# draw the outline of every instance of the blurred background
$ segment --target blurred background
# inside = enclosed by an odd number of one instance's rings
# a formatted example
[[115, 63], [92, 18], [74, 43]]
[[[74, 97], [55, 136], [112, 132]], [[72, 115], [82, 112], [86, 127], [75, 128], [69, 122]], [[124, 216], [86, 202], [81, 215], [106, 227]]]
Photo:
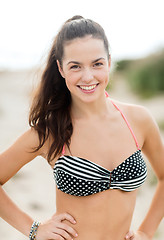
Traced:
[[[112, 66], [108, 91], [112, 98], [129, 103], [140, 104], [148, 108], [155, 119], [160, 129], [161, 136], [164, 140], [164, 35], [163, 30], [164, 16], [163, 12], [164, 6], [163, 0], [114, 0], [88, 1], [62, 0], [58, 1], [50, 0], [20, 0], [0, 0], [0, 126], [1, 130], [0, 139], [0, 152], [9, 147], [24, 131], [28, 129], [28, 113], [30, 104], [31, 94], [36, 85], [40, 75], [40, 70], [44, 64], [50, 46], [54, 37], [64, 21], [77, 14], [94, 20], [101, 24], [105, 30], [110, 44], [111, 50]], [[52, 172], [46, 161], [41, 158], [36, 158], [36, 160], [22, 168], [10, 181], [5, 184], [4, 188], [9, 195], [22, 209], [30, 214], [35, 219], [39, 219], [44, 220], [50, 217], [55, 211], [55, 187]], [[145, 215], [149, 206], [155, 189], [156, 178], [151, 167], [147, 161], [149, 171], [147, 183], [139, 190], [132, 226], [135, 230], [138, 227]], [[0, 234], [2, 239], [9, 240], [19, 240], [28, 239], [6, 223], [0, 218]], [[163, 240], [164, 236], [164, 222], [161, 222], [154, 239], [159, 240]]]

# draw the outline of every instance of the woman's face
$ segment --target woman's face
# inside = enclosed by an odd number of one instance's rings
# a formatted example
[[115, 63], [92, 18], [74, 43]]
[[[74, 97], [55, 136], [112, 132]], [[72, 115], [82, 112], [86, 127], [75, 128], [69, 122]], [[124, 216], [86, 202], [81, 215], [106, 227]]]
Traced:
[[61, 74], [65, 79], [67, 87], [71, 93], [72, 99], [74, 101], [81, 100], [84, 102], [91, 102], [99, 98], [103, 94], [104, 96], [104, 91], [108, 83], [109, 77], [110, 61], [105, 50], [104, 44], [102, 40], [98, 39], [92, 38], [92, 36], [87, 36], [83, 38], [77, 38], [64, 46], [64, 54], [62, 64], [62, 66], [60, 66], [58, 61], [59, 70]]

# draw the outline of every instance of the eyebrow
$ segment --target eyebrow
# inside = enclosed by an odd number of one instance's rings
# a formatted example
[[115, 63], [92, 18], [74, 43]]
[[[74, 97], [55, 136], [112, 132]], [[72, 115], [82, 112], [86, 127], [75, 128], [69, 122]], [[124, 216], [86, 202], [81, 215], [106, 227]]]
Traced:
[[101, 57], [97, 59], [92, 62], [93, 63], [94, 63], [100, 60], [105, 60], [105, 58]]
[[[80, 64], [80, 62], [76, 61], [71, 61], [67, 63], [67, 65], [72, 64]], [[105, 58], [101, 57], [93, 61], [91, 62], [94, 63], [100, 60], [105, 60]]]

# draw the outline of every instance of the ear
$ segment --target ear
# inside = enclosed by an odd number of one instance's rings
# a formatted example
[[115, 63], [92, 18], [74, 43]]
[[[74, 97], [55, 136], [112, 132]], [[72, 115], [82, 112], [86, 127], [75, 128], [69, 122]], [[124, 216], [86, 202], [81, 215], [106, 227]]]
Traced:
[[56, 60], [58, 68], [59, 71], [62, 77], [65, 78], [64, 75], [63, 69], [62, 68], [58, 60]]

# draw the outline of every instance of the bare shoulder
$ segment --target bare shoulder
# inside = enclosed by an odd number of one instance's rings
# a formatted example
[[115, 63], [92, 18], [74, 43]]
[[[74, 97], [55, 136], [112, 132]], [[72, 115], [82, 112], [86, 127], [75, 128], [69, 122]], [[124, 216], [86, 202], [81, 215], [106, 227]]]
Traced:
[[159, 128], [153, 116], [149, 110], [145, 107], [140, 105], [125, 103], [113, 100], [116, 104], [121, 110], [124, 114], [131, 126], [135, 133], [138, 134], [138, 138], [143, 140], [140, 141], [146, 146], [146, 143], [151, 140], [149, 139], [154, 139], [158, 145], [161, 145], [161, 140]]
[[[39, 137], [37, 131], [32, 128], [30, 128], [27, 130], [17, 138], [14, 142], [10, 147], [9, 150], [10, 148], [13, 149], [18, 150], [18, 149], [20, 150], [21, 149], [25, 151], [26, 152], [33, 152], [33, 151], [39, 144]], [[36, 155], [40, 155], [41, 153], [40, 149], [39, 151], [36, 152]]]
[[159, 128], [155, 120], [150, 111], [146, 107], [139, 105], [135, 104], [131, 104], [122, 102], [115, 100], [112, 99], [114, 103], [118, 106], [125, 116], [127, 120], [132, 128], [140, 144], [140, 147], [143, 147], [147, 141], [147, 139], [153, 139], [151, 138], [158, 139], [158, 143], [159, 141], [160, 135]]
[[[25, 151], [29, 152], [33, 152], [34, 148], [35, 150], [37, 146], [38, 147], [40, 142], [38, 133], [35, 129], [31, 128], [30, 128], [26, 131], [20, 136], [17, 139], [14, 143], [13, 145], [14, 147], [18, 146], [19, 147], [21, 146]], [[49, 146], [51, 141], [51, 137], [50, 136], [43, 146], [34, 153], [34, 155], [38, 156], [36, 155], [46, 156], [48, 146]]]
[[163, 162], [164, 156], [164, 146], [162, 138], [160, 133], [159, 128], [154, 118], [148, 109], [144, 107], [139, 105], [123, 103], [118, 101], [113, 100], [113, 101], [120, 109], [124, 114], [131, 126], [139, 143], [140, 148], [141, 148], [143, 153], [146, 155], [152, 166], [158, 178], [164, 179], [164, 160]]
[[125, 115], [129, 121], [133, 121], [137, 124], [145, 124], [146, 122], [147, 126], [152, 123], [152, 120], [154, 123], [154, 119], [152, 115], [149, 110], [145, 107], [141, 105], [135, 104], [131, 104], [123, 102], [117, 101], [118, 100], [113, 100], [116, 104], [121, 110]]
[[39, 149], [38, 151], [34, 151], [39, 144], [39, 139], [38, 134], [34, 129], [30, 128], [15, 140], [13, 144], [10, 147], [0, 154], [0, 183], [3, 184], [15, 174], [19, 169], [32, 160], [39, 155], [41, 155], [43, 151], [43, 148]]

